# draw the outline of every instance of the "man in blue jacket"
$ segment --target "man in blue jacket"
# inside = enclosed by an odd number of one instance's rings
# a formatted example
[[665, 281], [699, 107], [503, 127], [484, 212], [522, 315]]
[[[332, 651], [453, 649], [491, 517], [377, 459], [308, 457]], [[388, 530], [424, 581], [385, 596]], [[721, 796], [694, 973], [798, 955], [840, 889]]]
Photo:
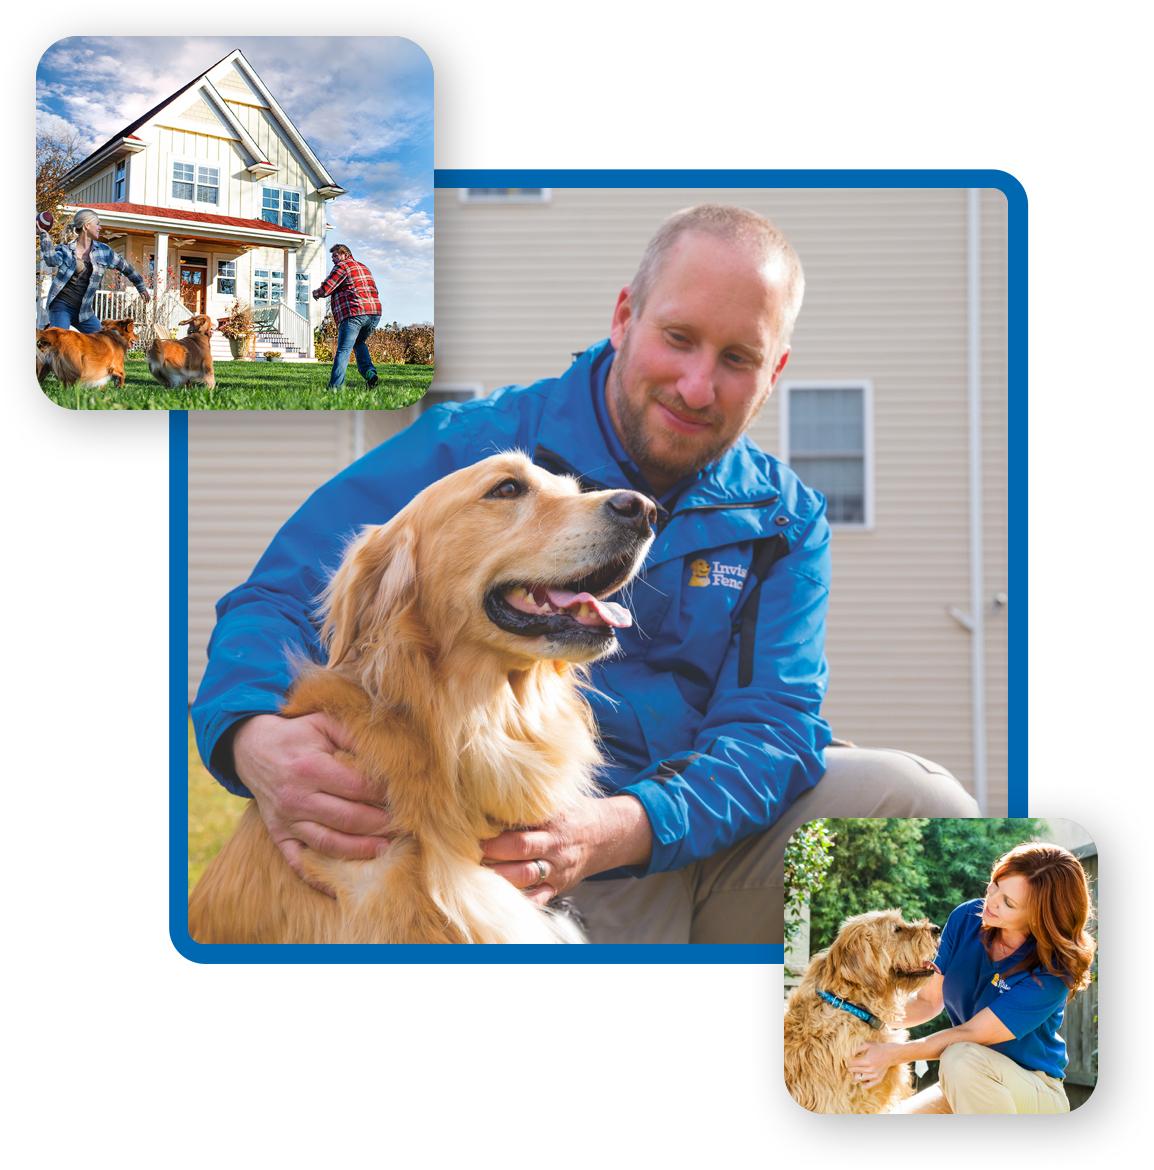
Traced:
[[519, 447], [548, 470], [576, 475], [590, 488], [636, 488], [658, 500], [657, 537], [629, 600], [635, 624], [619, 633], [622, 654], [594, 666], [590, 698], [609, 763], [601, 778], [605, 796], [548, 825], [504, 833], [484, 845], [489, 864], [537, 901], [570, 892], [582, 909], [592, 941], [775, 942], [781, 939], [781, 862], [785, 841], [796, 826], [816, 816], [975, 816], [977, 807], [948, 773], [904, 753], [835, 748], [819, 710], [826, 687], [824, 625], [829, 579], [829, 531], [822, 497], [743, 436], [789, 359], [789, 337], [804, 293], [801, 267], [789, 243], [761, 216], [734, 208], [703, 204], [670, 218], [650, 243], [633, 282], [618, 295], [609, 340], [589, 349], [562, 377], [435, 409], [318, 490], [281, 530], [246, 583], [220, 601], [207, 669], [193, 712], [201, 754], [226, 788], [255, 797], [271, 834], [294, 869], [305, 847], [344, 857], [369, 857], [388, 845], [388, 815], [369, 800], [362, 778], [333, 757], [345, 743], [343, 730], [322, 714], [287, 720], [276, 714], [291, 679], [286, 647], [320, 656], [312, 607], [348, 536], [363, 524], [384, 522], [430, 482], [498, 450]]

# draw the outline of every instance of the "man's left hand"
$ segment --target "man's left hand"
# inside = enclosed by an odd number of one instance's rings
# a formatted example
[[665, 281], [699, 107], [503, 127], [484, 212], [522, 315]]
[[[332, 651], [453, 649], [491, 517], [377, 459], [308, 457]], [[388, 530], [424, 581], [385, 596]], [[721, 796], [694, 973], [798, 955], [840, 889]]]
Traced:
[[586, 876], [623, 866], [646, 865], [651, 851], [652, 837], [648, 819], [640, 802], [629, 796], [602, 798], [585, 798], [580, 804], [541, 826], [524, 830], [510, 830], [481, 843], [486, 864], [540, 905], [578, 885]]

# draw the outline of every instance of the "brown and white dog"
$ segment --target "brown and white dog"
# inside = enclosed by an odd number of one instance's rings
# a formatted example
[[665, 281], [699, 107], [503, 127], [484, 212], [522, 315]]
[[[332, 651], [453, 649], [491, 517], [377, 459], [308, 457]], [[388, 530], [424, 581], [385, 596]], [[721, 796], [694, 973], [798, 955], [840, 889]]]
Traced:
[[269, 836], [255, 804], [247, 809], [236, 832], [202, 877], [189, 899], [189, 930], [203, 943], [551, 943], [584, 941], [571, 919], [538, 905], [482, 863], [481, 841], [512, 827], [540, 826], [595, 791], [593, 772], [599, 761], [590, 709], [580, 694], [578, 667], [616, 648], [615, 629], [631, 624], [627, 610], [605, 599], [631, 579], [649, 547], [656, 510], [650, 499], [631, 491], [581, 493], [577, 481], [548, 474], [519, 453], [505, 453], [451, 474], [424, 490], [386, 525], [367, 528], [349, 547], [322, 600], [327, 664], [303, 669], [281, 713], [293, 717], [321, 711], [342, 724], [354, 744], [347, 760], [374, 784], [379, 801], [388, 809], [396, 837], [373, 861], [336, 860], [306, 851], [306, 873], [336, 894], [329, 898], [296, 877]]
[[[904, 1041], [908, 1034], [901, 1030], [905, 1001], [933, 971], [939, 928], [926, 920], [908, 923], [897, 910], [882, 910], [851, 917], [844, 922], [832, 946], [813, 957], [800, 985], [790, 994], [785, 1013], [784, 1069], [787, 1088], [797, 1102], [813, 1112], [872, 1114], [888, 1112], [913, 1092], [908, 1064], [891, 1066], [878, 1084], [868, 1087], [852, 1080], [846, 1064], [862, 1044]], [[860, 1018], [863, 1011], [873, 1019]]]
[[102, 322], [101, 332], [87, 335], [74, 330], [50, 327], [37, 331], [36, 344], [37, 379], [42, 385], [49, 372], [65, 386], [79, 385], [85, 388], [98, 388], [111, 380], [118, 389], [124, 386], [124, 357], [135, 338], [135, 325], [132, 319]]
[[215, 387], [215, 380], [210, 338], [213, 328], [211, 318], [203, 314], [198, 314], [178, 324], [189, 326], [188, 333], [184, 338], [171, 340], [157, 339], [150, 348], [148, 356], [149, 369], [153, 376], [168, 389], [176, 389], [190, 383], [202, 383], [210, 388]]

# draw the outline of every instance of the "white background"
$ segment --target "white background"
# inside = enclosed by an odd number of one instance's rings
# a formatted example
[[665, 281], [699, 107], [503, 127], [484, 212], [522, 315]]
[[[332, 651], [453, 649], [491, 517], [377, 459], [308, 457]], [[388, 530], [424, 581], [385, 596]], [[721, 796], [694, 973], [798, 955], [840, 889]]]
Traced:
[[[1013, 172], [1030, 195], [1030, 813], [1077, 819], [1095, 835], [1102, 853], [1102, 1074], [1096, 1097], [1069, 1118], [902, 1122], [810, 1117], [791, 1105], [780, 1084], [780, 969], [735, 967], [195, 967], [167, 943], [167, 417], [140, 413], [69, 414], [40, 397], [31, 376], [31, 153], [34, 65], [45, 46], [64, 35], [217, 32], [237, 24], [236, 3], [153, 8], [138, 21], [64, 0], [42, 11], [25, 5], [5, 32], [9, 151], [3, 320], [11, 354], [3, 423], [5, 668], [4, 1009], [5, 1144], [15, 1146], [13, 1166], [524, 1165], [531, 1167], [839, 1162], [856, 1168], [921, 1158], [952, 1167], [1055, 1154], [1071, 1165], [1117, 1147], [1146, 1115], [1148, 970], [1139, 960], [1148, 917], [1149, 529], [1151, 271], [1149, 59], [1130, 4], [766, 4], [408, 4], [325, 11], [289, 0], [275, 6], [277, 33], [403, 34], [425, 47], [436, 70], [439, 167], [991, 167]], [[243, 34], [275, 11], [246, 7]]]

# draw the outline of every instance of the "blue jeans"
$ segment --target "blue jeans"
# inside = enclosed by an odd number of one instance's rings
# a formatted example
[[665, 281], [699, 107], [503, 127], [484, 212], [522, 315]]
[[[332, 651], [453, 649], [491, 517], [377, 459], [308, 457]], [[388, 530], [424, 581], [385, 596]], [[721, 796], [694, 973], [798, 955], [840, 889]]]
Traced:
[[351, 316], [339, 323], [337, 346], [328, 388], [339, 389], [344, 384], [350, 352], [354, 354], [358, 371], [367, 382], [377, 374], [365, 342], [379, 324], [380, 314]]
[[94, 316], [82, 321], [78, 319], [79, 309], [54, 302], [48, 306], [49, 325], [65, 329], [74, 328], [85, 334], [94, 334], [100, 332], [102, 328], [101, 320]]

